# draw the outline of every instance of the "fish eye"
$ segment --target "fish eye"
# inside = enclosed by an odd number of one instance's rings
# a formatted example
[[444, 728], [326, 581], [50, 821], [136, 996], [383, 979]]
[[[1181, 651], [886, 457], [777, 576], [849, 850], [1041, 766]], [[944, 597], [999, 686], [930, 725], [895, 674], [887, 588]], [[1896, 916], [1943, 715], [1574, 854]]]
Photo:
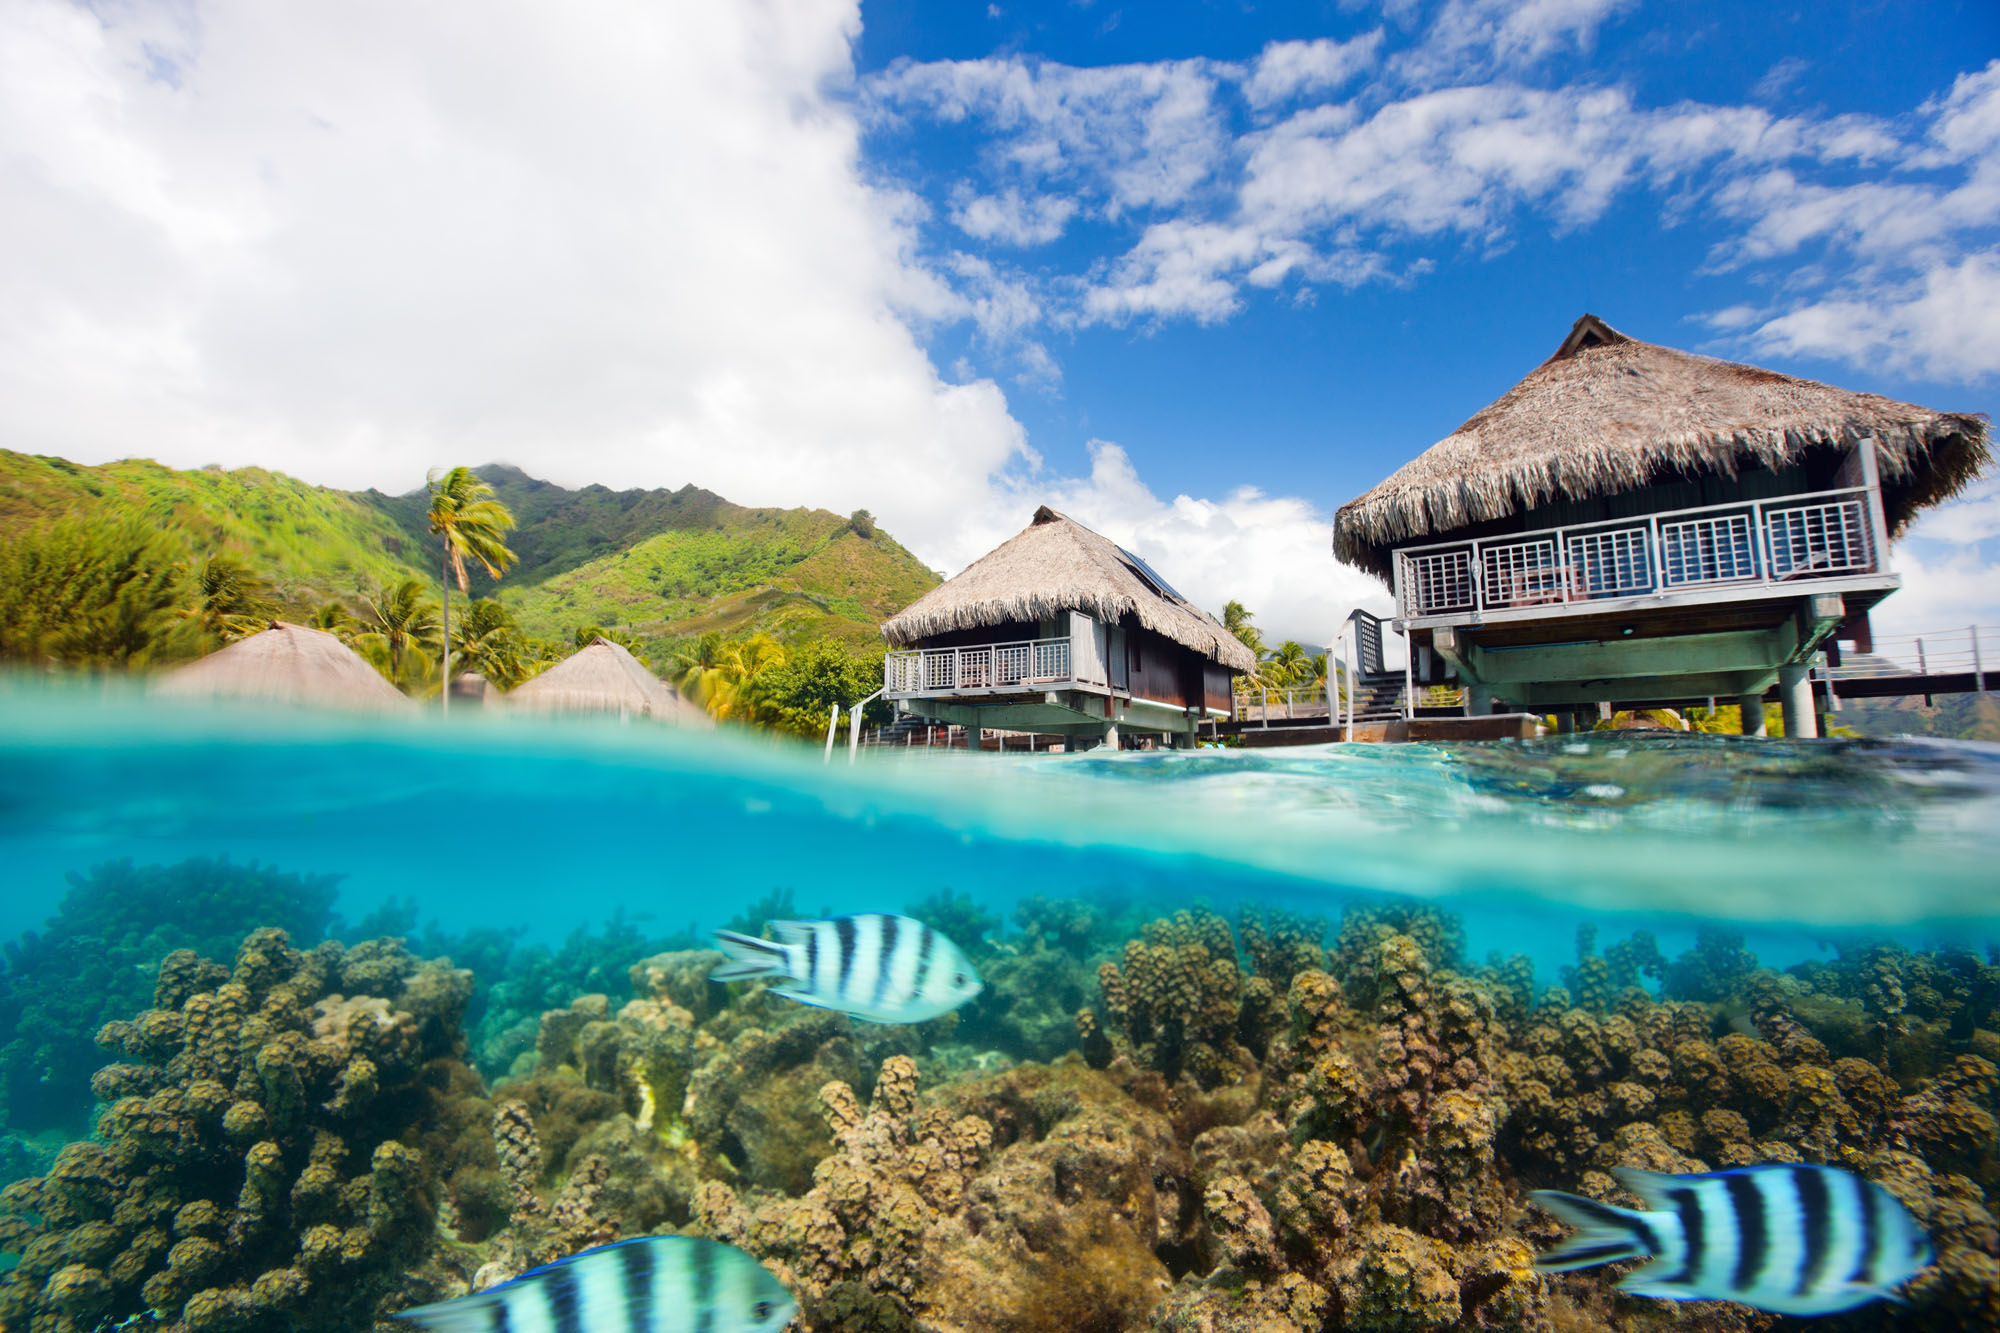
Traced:
[[966, 974], [962, 972], [958, 972], [953, 974], [952, 983], [955, 988], [963, 988], [969, 983], [969, 979]]
[[768, 1318], [772, 1312], [772, 1303], [767, 1300], [760, 1300], [752, 1306], [751, 1313], [754, 1319], [760, 1321]]

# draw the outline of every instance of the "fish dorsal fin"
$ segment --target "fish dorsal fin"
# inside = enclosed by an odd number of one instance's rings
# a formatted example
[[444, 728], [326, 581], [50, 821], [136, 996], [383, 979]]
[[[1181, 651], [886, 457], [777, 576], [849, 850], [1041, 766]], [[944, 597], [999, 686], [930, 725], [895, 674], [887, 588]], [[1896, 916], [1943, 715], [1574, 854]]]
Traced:
[[1623, 1187], [1643, 1200], [1649, 1210], [1666, 1211], [1672, 1209], [1668, 1197], [1670, 1192], [1687, 1186], [1690, 1177], [1666, 1174], [1625, 1167], [1612, 1168], [1611, 1173]]
[[768, 923], [770, 929], [779, 942], [788, 945], [802, 945], [814, 929], [814, 923], [805, 921], [791, 920], [777, 920]]

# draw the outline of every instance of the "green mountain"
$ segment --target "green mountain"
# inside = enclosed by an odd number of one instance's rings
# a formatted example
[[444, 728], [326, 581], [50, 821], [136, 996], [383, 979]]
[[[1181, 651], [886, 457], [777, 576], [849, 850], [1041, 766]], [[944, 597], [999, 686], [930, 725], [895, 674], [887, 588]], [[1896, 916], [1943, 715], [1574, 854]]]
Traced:
[[263, 469], [181, 471], [140, 459], [87, 467], [51, 457], [20, 454], [0, 449], [0, 538], [71, 510], [115, 517], [136, 514], [182, 537], [196, 553], [228, 548], [242, 554], [275, 585], [288, 607], [307, 608], [334, 597], [352, 594], [358, 583], [403, 576], [420, 549], [411, 546], [407, 534], [367, 497], [318, 487]]
[[[1842, 711], [1832, 720], [1867, 737], [1906, 735], [1952, 739], [2000, 742], [2000, 700], [1995, 694], [1934, 695], [1932, 704], [1926, 705], [1921, 696], [1864, 700], [1842, 700]], [[1988, 678], [1995, 688], [2000, 690], [2000, 673]]]
[[[749, 509], [691, 485], [677, 490], [564, 489], [501, 464], [476, 469], [518, 518], [511, 542], [521, 561], [497, 583], [475, 574], [473, 594], [500, 596], [529, 635], [566, 639], [581, 624], [623, 629], [657, 652], [676, 641], [716, 628], [730, 635], [762, 631], [794, 643], [825, 635], [859, 646], [878, 642], [877, 625], [938, 582], [938, 577], [885, 532], [820, 509]], [[287, 606], [300, 612], [332, 597], [351, 597], [360, 584], [413, 573], [435, 586], [438, 575], [423, 489], [397, 496], [321, 488], [263, 469], [181, 471], [138, 459], [92, 467], [0, 450], [0, 536], [70, 510], [139, 514], [183, 536], [191, 550], [236, 549], [277, 586]]]

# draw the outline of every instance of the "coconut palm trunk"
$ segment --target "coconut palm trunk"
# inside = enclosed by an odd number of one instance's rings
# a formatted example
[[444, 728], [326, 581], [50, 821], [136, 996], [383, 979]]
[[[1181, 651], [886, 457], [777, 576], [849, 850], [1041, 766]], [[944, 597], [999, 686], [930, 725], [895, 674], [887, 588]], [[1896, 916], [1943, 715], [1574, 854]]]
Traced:
[[466, 564], [468, 556], [479, 563], [491, 577], [498, 578], [504, 569], [516, 562], [515, 554], [505, 545], [502, 533], [516, 525], [510, 510], [496, 498], [494, 490], [466, 467], [457, 467], [433, 479], [429, 514], [430, 532], [440, 536], [443, 544], [444, 636], [441, 664], [441, 712], [448, 715], [450, 684], [449, 597], [455, 581], [460, 592], [470, 592]]

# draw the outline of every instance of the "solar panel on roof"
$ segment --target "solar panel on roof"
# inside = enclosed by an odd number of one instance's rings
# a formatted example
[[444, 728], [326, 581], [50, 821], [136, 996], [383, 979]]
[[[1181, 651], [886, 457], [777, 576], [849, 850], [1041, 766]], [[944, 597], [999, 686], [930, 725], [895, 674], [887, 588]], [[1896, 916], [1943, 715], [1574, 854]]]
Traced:
[[1169, 584], [1142, 558], [1121, 546], [1117, 548], [1119, 552], [1133, 569], [1158, 592], [1175, 600], [1183, 602], [1187, 600]]

